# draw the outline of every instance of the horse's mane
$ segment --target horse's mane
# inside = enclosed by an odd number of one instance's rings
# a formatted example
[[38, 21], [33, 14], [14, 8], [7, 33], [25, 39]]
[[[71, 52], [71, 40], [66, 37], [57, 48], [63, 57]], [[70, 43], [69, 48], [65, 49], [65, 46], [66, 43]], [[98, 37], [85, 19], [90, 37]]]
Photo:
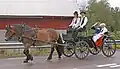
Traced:
[[14, 28], [19, 28], [20, 29], [24, 28], [24, 30], [26, 30], [33, 29], [31, 27], [25, 24], [13, 24], [12, 26], [16, 27]]
[[29, 26], [25, 24], [12, 24], [11, 27], [12, 25], [17, 33], [17, 35], [21, 35], [23, 32], [23, 31], [27, 30], [31, 30], [32, 28]]

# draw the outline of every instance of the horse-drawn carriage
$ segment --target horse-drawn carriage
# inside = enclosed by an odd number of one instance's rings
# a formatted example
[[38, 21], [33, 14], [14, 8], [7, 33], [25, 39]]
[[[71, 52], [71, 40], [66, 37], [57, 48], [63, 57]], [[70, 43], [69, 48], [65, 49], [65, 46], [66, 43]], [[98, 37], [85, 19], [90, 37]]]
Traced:
[[[102, 52], [105, 56], [110, 57], [114, 55], [116, 51], [116, 43], [114, 39], [110, 36], [110, 32], [106, 32], [102, 39], [102, 43], [100, 44], [99, 42], [100, 46], [96, 46], [96, 43], [92, 40], [92, 36], [83, 36], [84, 35], [86, 34], [83, 34], [82, 36], [80, 35], [79, 35], [74, 38], [73, 39], [72, 34], [75, 32], [69, 31], [71, 32], [67, 32], [66, 36], [65, 34], [63, 34], [63, 38], [65, 42], [65, 44], [66, 44], [68, 45], [64, 47], [64, 54], [65, 56], [70, 57], [75, 54], [75, 56], [79, 59], [84, 59], [88, 56], [89, 52], [94, 55], [97, 55], [101, 50]], [[80, 33], [86, 33], [86, 31], [82, 31], [84, 32], [78, 32]]]
[[[84, 59], [88, 56], [89, 52], [94, 55], [97, 55], [102, 49], [103, 54], [108, 57], [110, 57], [115, 54], [116, 50], [116, 44], [114, 39], [108, 35], [108, 32], [104, 37], [103, 39], [102, 37], [102, 42], [101, 46], [96, 46], [94, 42], [92, 41], [92, 37], [90, 36], [77, 36], [73, 38], [72, 34], [74, 33], [73, 31], [67, 32], [67, 35], [63, 35], [63, 40], [66, 42], [63, 44], [61, 36], [60, 38], [60, 33], [56, 31], [53, 29], [34, 29], [30, 27], [27, 25], [18, 24], [14, 24], [12, 25], [7, 25], [6, 27], [5, 40], [7, 40], [7, 41], [11, 39], [12, 38], [17, 37], [15, 38], [19, 39], [17, 40], [22, 42], [24, 46], [24, 50], [23, 53], [27, 56], [24, 62], [25, 63], [27, 63], [30, 59], [32, 62], [33, 58], [32, 56], [29, 52], [29, 48], [32, 46], [41, 45], [51, 44], [51, 51], [48, 58], [47, 59], [47, 60], [51, 60], [52, 59], [52, 55], [54, 51], [54, 47], [56, 49], [58, 54], [58, 58], [61, 58], [62, 54], [62, 52], [65, 56], [70, 57], [75, 54], [75, 56], [79, 59]], [[82, 33], [86, 33], [87, 32], [82, 32]], [[81, 34], [81, 32], [79, 33]]]

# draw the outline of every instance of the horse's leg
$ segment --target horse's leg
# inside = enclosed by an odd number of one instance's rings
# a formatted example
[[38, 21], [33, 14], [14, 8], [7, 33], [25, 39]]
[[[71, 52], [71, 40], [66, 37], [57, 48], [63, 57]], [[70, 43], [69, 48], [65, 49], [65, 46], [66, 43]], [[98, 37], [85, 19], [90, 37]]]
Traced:
[[23, 52], [27, 57], [24, 61], [24, 63], [28, 63], [28, 59], [29, 60], [33, 61], [33, 58], [31, 54], [29, 54], [29, 47], [31, 46], [27, 46], [27, 44]]
[[57, 47], [56, 45], [56, 50], [58, 54], [58, 58], [61, 59], [62, 53], [61, 49], [59, 48], [62, 48], [58, 45]]
[[47, 60], [51, 60], [52, 59], [52, 55], [54, 51], [54, 46], [52, 46], [51, 49], [51, 51], [48, 58], [47, 59]]

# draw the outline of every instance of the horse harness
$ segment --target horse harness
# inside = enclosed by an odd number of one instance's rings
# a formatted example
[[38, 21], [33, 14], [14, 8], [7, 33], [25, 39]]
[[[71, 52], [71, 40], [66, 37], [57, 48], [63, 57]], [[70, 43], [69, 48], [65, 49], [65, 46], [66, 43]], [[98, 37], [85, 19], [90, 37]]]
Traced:
[[34, 45], [36, 41], [37, 40], [35, 40], [37, 36], [36, 37], [37, 29], [31, 29], [29, 30], [24, 30], [21, 37], [18, 38], [20, 42], [21, 42], [23, 38], [27, 38], [33, 40], [33, 47]]
[[[27, 38], [33, 40], [33, 41], [32, 45], [35, 46], [36, 41], [41, 41], [42, 42], [55, 44], [56, 43], [44, 41], [37, 39], [37, 36], [38, 30], [41, 30], [37, 28], [38, 29], [34, 28], [36, 29], [26, 30], [24, 31], [22, 37], [23, 38]], [[52, 29], [48, 29], [47, 32], [53, 32]], [[19, 40], [22, 41], [22, 40], [23, 39]]]

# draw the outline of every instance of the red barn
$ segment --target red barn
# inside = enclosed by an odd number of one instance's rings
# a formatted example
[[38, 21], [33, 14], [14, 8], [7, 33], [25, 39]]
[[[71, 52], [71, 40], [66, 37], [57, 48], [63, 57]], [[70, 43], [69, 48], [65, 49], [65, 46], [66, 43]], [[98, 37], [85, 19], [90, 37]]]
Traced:
[[66, 29], [71, 21], [72, 19], [71, 18], [73, 17], [69, 17], [57, 16], [5, 16], [3, 19], [3, 15], [1, 19], [0, 17], [0, 29], [4, 29], [5, 27], [5, 25], [10, 24], [23, 23], [23, 22], [29, 25], [30, 26], [34, 27], [34, 25], [36, 25], [41, 28], [49, 28], [62, 29]]

